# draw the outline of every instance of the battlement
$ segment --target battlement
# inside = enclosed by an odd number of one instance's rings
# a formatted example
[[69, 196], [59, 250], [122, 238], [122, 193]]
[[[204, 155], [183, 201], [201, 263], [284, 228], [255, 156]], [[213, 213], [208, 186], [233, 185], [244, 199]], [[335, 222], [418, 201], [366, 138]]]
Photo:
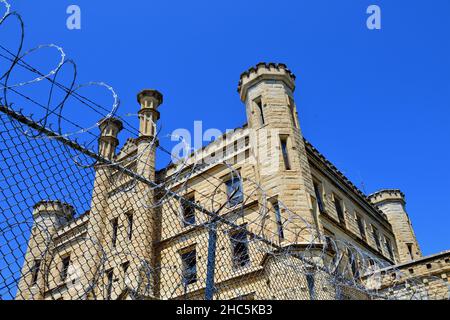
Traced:
[[58, 200], [42, 200], [35, 204], [33, 208], [34, 209], [33, 214], [34, 219], [44, 214], [53, 214], [60, 218], [64, 218], [67, 220], [73, 219], [74, 213], [75, 211], [73, 206]]
[[246, 71], [241, 74], [240, 79], [238, 86], [238, 91], [240, 95], [242, 101], [245, 101], [248, 89], [252, 86], [259, 81], [264, 80], [278, 80], [282, 81], [289, 87], [291, 91], [295, 91], [295, 82], [296, 76], [289, 70], [285, 64], [279, 63], [264, 63], [262, 62], [250, 68]]
[[368, 196], [369, 200], [375, 205], [378, 205], [385, 202], [391, 202], [393, 201], [400, 202], [403, 204], [407, 203], [406, 202], [404, 193], [397, 189], [384, 189], [386, 190], [381, 190]]

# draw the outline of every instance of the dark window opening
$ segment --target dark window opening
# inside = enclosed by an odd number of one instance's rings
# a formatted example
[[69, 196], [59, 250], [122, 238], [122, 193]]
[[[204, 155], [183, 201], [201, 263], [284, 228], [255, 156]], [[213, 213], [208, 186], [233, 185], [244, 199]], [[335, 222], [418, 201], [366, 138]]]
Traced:
[[115, 247], [116, 247], [117, 238], [118, 228], [118, 218], [116, 218], [111, 221], [112, 227], [112, 246]]
[[264, 125], [265, 123], [264, 113], [263, 106], [261, 98], [259, 98], [254, 101], [256, 105], [257, 109], [257, 112], [259, 116], [260, 125]]
[[342, 206], [342, 200], [340, 199], [336, 196], [334, 196], [334, 201], [336, 210], [338, 217], [339, 223], [343, 225], [345, 224], [345, 219], [344, 212]]
[[278, 202], [273, 204], [277, 226], [278, 236], [280, 241], [282, 241], [284, 238], [284, 234], [283, 225], [280, 208]]
[[394, 260], [394, 256], [392, 247], [391, 242], [390, 240], [386, 238], [386, 248], [388, 252], [389, 256], [390, 257], [393, 262]]
[[233, 178], [227, 181], [226, 184], [227, 190], [228, 206], [232, 207], [242, 202], [243, 200], [243, 195], [241, 179], [238, 177], [233, 177]]
[[182, 254], [181, 253], [182, 265], [182, 278], [183, 284], [185, 287], [190, 284], [195, 283], [197, 280], [196, 256], [196, 250], [194, 249], [190, 251]]
[[122, 269], [124, 273], [124, 275], [126, 275], [129, 268], [130, 263], [127, 261], [128, 262], [124, 262], [122, 265]]
[[41, 260], [35, 260], [31, 270], [32, 272], [32, 278], [31, 285], [35, 285], [37, 282], [40, 270], [41, 264]]
[[107, 300], [111, 300], [112, 295], [113, 279], [113, 271], [112, 269], [108, 271], [107, 270], [106, 276], [107, 274]]
[[195, 198], [194, 196], [190, 196], [185, 199], [182, 199], [181, 202], [183, 218], [183, 226], [186, 227], [190, 226], [195, 224], [196, 220], [195, 213], [195, 209], [191, 203], [195, 203]]
[[320, 213], [324, 213], [325, 212], [324, 207], [320, 185], [318, 183], [314, 182], [314, 187], [315, 195], [317, 200], [318, 208], [319, 206], [319, 211]]
[[361, 236], [365, 241], [366, 239], [366, 232], [364, 227], [364, 223], [362, 217], [358, 215], [356, 216], [358, 228]]
[[70, 256], [67, 256], [62, 259], [61, 267], [60, 276], [61, 281], [65, 281], [67, 279], [68, 271], [70, 264]]
[[333, 242], [334, 234], [330, 231], [329, 230], [324, 228], [324, 233], [326, 250], [332, 254], [333, 255], [337, 254], [336, 253], [335, 243]]
[[412, 243], [407, 243], [408, 252], [409, 252], [411, 259], [412, 260], [414, 260], [413, 250]]
[[250, 262], [250, 258], [249, 254], [248, 245], [247, 233], [245, 230], [241, 230], [235, 232], [231, 234], [231, 239], [233, 259], [233, 268], [240, 268], [244, 267], [249, 266]]
[[313, 273], [307, 272], [306, 275], [307, 284], [310, 297], [311, 300], [316, 300], [315, 287], [315, 278]]
[[291, 170], [291, 168], [288, 151], [287, 143], [288, 137], [281, 137], [280, 139], [281, 145], [281, 149], [284, 163], [286, 171], [287, 170]]
[[298, 127], [297, 124], [297, 117], [295, 111], [295, 105], [293, 100], [290, 96], [289, 98], [289, 107], [290, 111], [291, 119], [293, 123], [293, 125], [296, 129]]
[[373, 225], [372, 227], [373, 231], [373, 236], [377, 247], [380, 252], [382, 250], [380, 240], [380, 238], [377, 228], [376, 229]]
[[349, 248], [348, 250], [347, 248], [347, 253], [349, 261], [353, 276], [356, 278], [360, 277], [359, 276], [359, 271], [356, 259], [356, 257]]
[[132, 239], [133, 227], [133, 215], [132, 213], [128, 213], [126, 214], [127, 218], [127, 236], [130, 241]]

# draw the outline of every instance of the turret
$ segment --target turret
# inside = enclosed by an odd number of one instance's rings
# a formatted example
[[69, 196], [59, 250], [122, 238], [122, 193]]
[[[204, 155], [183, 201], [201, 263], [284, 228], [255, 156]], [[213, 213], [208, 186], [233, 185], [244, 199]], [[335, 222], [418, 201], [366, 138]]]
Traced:
[[18, 288], [17, 299], [43, 299], [43, 295], [46, 283], [45, 271], [51, 256], [50, 252], [52, 240], [57, 231], [73, 219], [74, 209], [71, 205], [58, 201], [39, 201], [33, 208], [33, 219], [34, 221], [22, 270], [22, 276]]
[[[291, 232], [284, 231], [284, 243], [306, 243], [310, 242], [318, 228], [313, 201], [314, 196], [312, 178], [304, 142], [299, 123], [293, 95], [295, 88], [295, 76], [284, 64], [266, 63], [260, 63], [241, 74], [238, 89], [241, 100], [245, 103], [248, 122], [251, 134], [250, 139], [261, 185], [269, 197], [275, 197], [285, 205], [288, 210], [280, 206], [281, 221], [288, 222], [284, 224]], [[272, 233], [280, 233], [279, 223], [274, 223], [272, 227]], [[278, 211], [277, 203], [272, 203], [272, 211]], [[277, 217], [271, 217], [274, 221]]]
[[[137, 182], [132, 198], [129, 202], [132, 206], [134, 225], [138, 226], [131, 239], [132, 259], [130, 262], [130, 271], [126, 282], [129, 289], [139, 292], [142, 296], [151, 297], [155, 296], [155, 275], [152, 273], [155, 267], [155, 251], [154, 244], [157, 243], [157, 208], [155, 205], [155, 196], [153, 186], [148, 183]], [[137, 163], [136, 167], [137, 173], [151, 182], [155, 182], [155, 166], [156, 148], [158, 144], [156, 126], [160, 116], [158, 108], [163, 101], [163, 96], [159, 91], [146, 89], [140, 92], [137, 97], [138, 102], [140, 106], [139, 114], [139, 136], [137, 140]]]
[[[101, 257], [102, 255], [101, 246], [105, 244], [105, 240], [109, 219], [108, 194], [112, 186], [112, 181], [111, 176], [113, 172], [113, 167], [100, 161], [95, 167], [95, 177], [91, 203], [89, 223], [86, 238], [95, 245], [90, 247], [80, 258], [79, 265], [83, 266], [83, 275], [80, 286], [86, 289], [94, 279], [101, 267]], [[122, 122], [114, 117], [102, 119], [99, 123], [100, 135], [98, 142], [99, 156], [107, 160], [114, 162], [116, 155], [116, 149], [119, 143], [118, 136], [123, 127]], [[86, 291], [85, 296], [78, 297], [82, 299], [86, 299], [89, 293]]]
[[99, 127], [101, 132], [99, 140], [99, 154], [106, 159], [112, 160], [115, 155], [116, 149], [119, 143], [117, 137], [120, 131], [122, 130], [123, 126], [121, 121], [115, 118], [107, 118], [100, 121]]
[[393, 229], [399, 254], [400, 263], [408, 262], [423, 257], [409, 217], [405, 208], [406, 204], [405, 195], [399, 190], [388, 189], [390, 190], [383, 190], [375, 193], [369, 196], [369, 200], [384, 213], [385, 213]]

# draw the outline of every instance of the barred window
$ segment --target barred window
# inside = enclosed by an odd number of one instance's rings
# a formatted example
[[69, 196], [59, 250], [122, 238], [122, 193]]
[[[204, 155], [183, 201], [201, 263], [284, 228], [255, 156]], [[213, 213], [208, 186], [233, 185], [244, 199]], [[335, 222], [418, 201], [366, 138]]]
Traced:
[[35, 285], [37, 282], [40, 270], [41, 264], [41, 260], [34, 260], [34, 263], [31, 270], [32, 278], [31, 285]]
[[356, 217], [358, 227], [360, 234], [361, 237], [365, 240], [366, 240], [366, 233], [364, 225], [364, 222], [361, 216], [357, 214]]
[[379, 251], [382, 251], [380, 239], [380, 236], [377, 228], [373, 226], [372, 225], [373, 236], [377, 247]]
[[70, 264], [70, 255], [67, 256], [62, 258], [60, 274], [60, 277], [61, 281], [65, 281], [67, 279], [68, 271]]
[[197, 250], [193, 249], [189, 251], [181, 254], [182, 264], [182, 277], [183, 285], [186, 286], [190, 284], [195, 283], [197, 280], [196, 254], [196, 251]]
[[133, 215], [130, 211], [129, 213], [126, 213], [127, 223], [127, 237], [130, 241], [132, 239], [133, 229]]
[[250, 265], [250, 258], [249, 254], [248, 245], [247, 232], [244, 230], [240, 230], [232, 233], [231, 232], [232, 255], [232, 262], [234, 268], [242, 268]]
[[196, 220], [195, 213], [195, 208], [190, 204], [195, 202], [195, 198], [194, 195], [191, 195], [186, 197], [186, 199], [182, 199], [181, 202], [182, 212], [183, 222], [183, 226], [186, 227], [190, 226], [195, 224]]
[[315, 194], [317, 200], [318, 208], [319, 206], [319, 211], [320, 213], [324, 213], [325, 212], [324, 208], [324, 204], [323, 202], [321, 188], [319, 183], [317, 182], [313, 182]]
[[394, 261], [394, 256], [392, 246], [390, 239], [386, 238], [385, 237], [385, 242], [386, 248], [392, 261]]
[[280, 208], [278, 202], [277, 202], [273, 204], [274, 211], [277, 225], [278, 236], [280, 241], [282, 241], [284, 238], [284, 234], [283, 225]]
[[243, 193], [241, 179], [238, 177], [233, 177], [233, 178], [229, 180], [225, 183], [227, 188], [227, 190], [228, 206], [231, 207], [235, 206], [243, 201]]
[[112, 296], [113, 278], [113, 269], [111, 269], [106, 272], [107, 280], [107, 299], [110, 300]]
[[345, 224], [345, 217], [342, 204], [342, 201], [338, 196], [334, 195], [334, 201], [335, 207], [338, 217], [339, 223], [343, 225]]
[[118, 228], [118, 218], [115, 218], [111, 220], [112, 230], [112, 246], [115, 247], [116, 247], [117, 238]]

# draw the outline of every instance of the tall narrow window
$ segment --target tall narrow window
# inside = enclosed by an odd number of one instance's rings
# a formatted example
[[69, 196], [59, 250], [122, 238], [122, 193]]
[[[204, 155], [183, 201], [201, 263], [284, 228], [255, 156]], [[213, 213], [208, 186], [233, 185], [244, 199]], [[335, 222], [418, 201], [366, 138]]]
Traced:
[[38, 278], [40, 270], [41, 264], [41, 260], [35, 260], [31, 270], [32, 277], [31, 286], [36, 285]]
[[243, 195], [241, 179], [238, 177], [233, 177], [233, 178], [229, 180], [225, 183], [226, 185], [227, 190], [228, 206], [232, 207], [242, 202], [243, 200]]
[[113, 281], [113, 269], [111, 269], [106, 272], [107, 280], [107, 300], [111, 300], [112, 295]]
[[295, 106], [294, 101], [290, 96], [289, 98], [289, 106], [291, 118], [293, 125], [296, 129], [298, 127], [297, 124], [297, 117], [295, 111]]
[[130, 265], [129, 261], [122, 263], [121, 268], [122, 266], [123, 278], [124, 283], [125, 283], [128, 272], [129, 267]]
[[62, 258], [60, 274], [60, 280], [64, 282], [67, 279], [68, 271], [70, 264], [70, 256], [67, 256]]
[[374, 239], [377, 247], [379, 251], [382, 251], [380, 240], [380, 238], [378, 230], [376, 227], [372, 226], [372, 230]]
[[394, 261], [394, 256], [392, 246], [390, 239], [386, 238], [385, 237], [385, 242], [386, 248], [392, 261]]
[[408, 249], [408, 250], [411, 260], [414, 260], [413, 249], [412, 243], [408, 243], [406, 244]]
[[338, 197], [335, 194], [334, 196], [334, 200], [335, 206], [339, 221], [340, 224], [344, 225], [345, 223], [345, 218], [343, 209], [342, 204], [342, 200]]
[[280, 208], [278, 202], [274, 202], [276, 203], [273, 203], [273, 207], [275, 215], [277, 226], [278, 235], [280, 243], [284, 238], [284, 234], [283, 225]]
[[313, 183], [314, 187], [315, 195], [317, 200], [318, 208], [319, 206], [319, 211], [320, 213], [324, 213], [325, 212], [324, 207], [322, 196], [321, 188], [319, 183], [315, 182]]
[[335, 262], [337, 257], [336, 252], [336, 244], [333, 240], [334, 238], [334, 234], [330, 231], [328, 229], [324, 228], [325, 245], [326, 247], [327, 252], [332, 256], [332, 260], [334, 264]]
[[359, 276], [359, 272], [357, 263], [356, 259], [356, 255], [352, 253], [352, 252], [348, 247], [347, 250], [347, 254], [349, 262], [352, 272], [353, 276], [356, 278], [360, 277]]
[[116, 247], [117, 238], [118, 228], [118, 218], [113, 218], [115, 219], [111, 220], [112, 230], [112, 246], [115, 247]]
[[133, 229], [133, 214], [130, 212], [126, 214], [127, 222], [127, 237], [130, 241], [132, 239]]
[[195, 199], [194, 195], [191, 195], [186, 197], [186, 199], [182, 199], [181, 202], [182, 212], [183, 222], [183, 226], [186, 227], [190, 226], [195, 224], [196, 220], [195, 214], [195, 210], [191, 203], [195, 203]]
[[307, 270], [306, 277], [308, 288], [309, 293], [310, 297], [310, 300], [316, 300], [315, 285], [315, 277], [314, 272], [312, 269], [310, 272], [308, 271]]
[[247, 232], [244, 230], [240, 230], [232, 233], [231, 235], [231, 239], [233, 259], [232, 263], [234, 268], [240, 268], [248, 266], [250, 263], [250, 258], [249, 254], [248, 245]]
[[256, 111], [259, 117], [259, 119], [260, 125], [264, 125], [265, 123], [264, 113], [263, 106], [261, 98], [257, 98], [254, 102], [256, 106]]
[[286, 170], [291, 170], [291, 167], [289, 157], [287, 144], [288, 140], [288, 137], [286, 136], [281, 136], [280, 138], [281, 148], [284, 164]]
[[366, 240], [366, 233], [363, 220], [361, 216], [357, 214], [356, 217], [358, 227], [360, 235], [362, 238], [362, 239]]
[[182, 265], [182, 276], [183, 286], [186, 286], [185, 287], [190, 284], [195, 283], [197, 280], [196, 256], [196, 251], [197, 250], [193, 249], [189, 251], [182, 254], [181, 253]]

